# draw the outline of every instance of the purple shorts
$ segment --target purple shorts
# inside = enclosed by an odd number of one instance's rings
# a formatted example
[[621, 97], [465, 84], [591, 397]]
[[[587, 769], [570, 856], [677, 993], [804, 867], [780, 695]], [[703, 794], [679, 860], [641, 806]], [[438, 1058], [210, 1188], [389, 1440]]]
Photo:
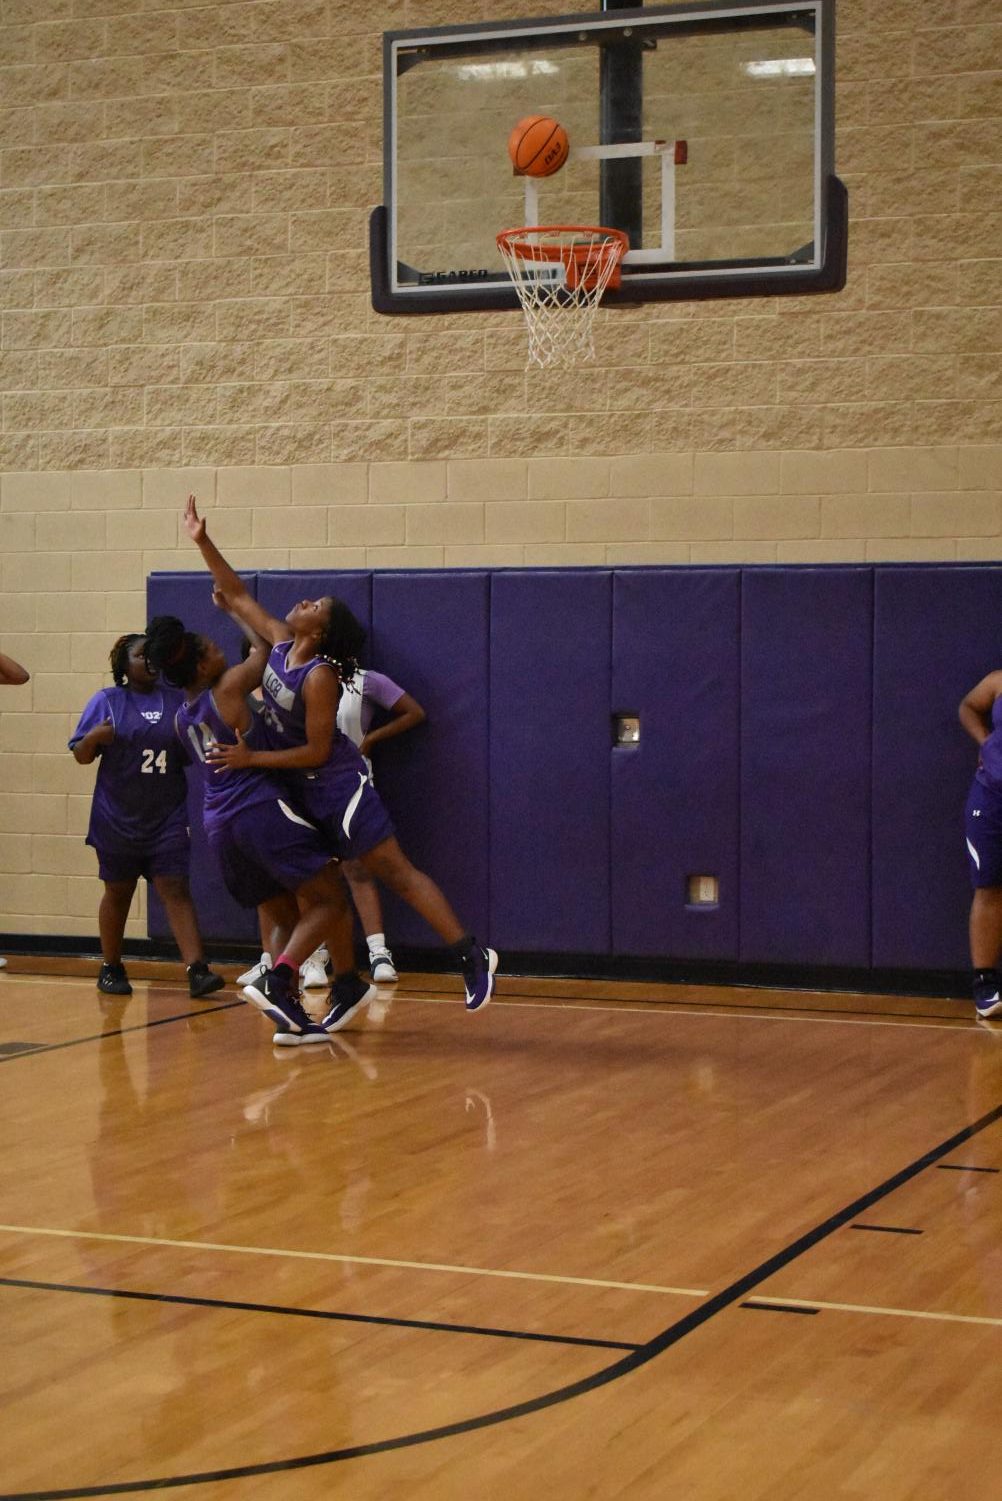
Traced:
[[970, 790], [965, 810], [965, 827], [967, 852], [972, 888], [1002, 887], [1002, 791], [996, 791], [975, 777]]
[[188, 876], [190, 869], [190, 841], [186, 828], [181, 839], [174, 828], [162, 839], [152, 844], [145, 843], [111, 849], [95, 847], [98, 858], [100, 880], [110, 883], [136, 882], [142, 876], [149, 882], [158, 876]]
[[227, 889], [239, 904], [250, 909], [282, 892], [294, 892], [331, 862], [332, 855], [319, 831], [280, 798], [254, 804], [232, 816], [224, 824], [206, 830], [209, 846], [219, 864]]
[[312, 790], [309, 779], [304, 779], [301, 793], [307, 812], [315, 821], [341, 859], [357, 859], [368, 853], [378, 845], [395, 834], [394, 824], [367, 774], [351, 765], [337, 776], [326, 773], [322, 789]]

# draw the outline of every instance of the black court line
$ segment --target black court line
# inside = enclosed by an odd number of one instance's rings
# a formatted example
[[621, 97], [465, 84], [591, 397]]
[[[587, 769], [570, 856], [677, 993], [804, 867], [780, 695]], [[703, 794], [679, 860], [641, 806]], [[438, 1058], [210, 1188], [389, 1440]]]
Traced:
[[756, 1311], [812, 1316], [817, 1316], [820, 1312], [819, 1308], [803, 1307], [780, 1303], [764, 1302], [757, 1300], [746, 1300], [741, 1303], [740, 1307]]
[[531, 1399], [498, 1410], [433, 1428], [364, 1444], [285, 1459], [204, 1472], [75, 1488], [1, 1494], [0, 1501], [79, 1501], [79, 1498], [160, 1490], [263, 1475], [302, 1470], [391, 1451], [400, 1450], [488, 1428], [547, 1409], [599, 1389], [647, 1365], [723, 1311], [743, 1301], [750, 1292], [866, 1211], [992, 1124], [1002, 1119], [1002, 1104], [993, 1109], [810, 1230], [629, 1354], [591, 1375]]
[[493, 1327], [299, 1308], [285, 1305], [268, 1305], [249, 1302], [144, 1292], [0, 1277], [1, 1286], [213, 1309], [223, 1309], [290, 1317], [403, 1328], [562, 1345], [634, 1351], [641, 1347], [636, 1343], [572, 1336], [560, 1336], [537, 1332], [510, 1330]]
[[157, 1027], [246, 1005], [241, 999], [209, 1006], [202, 1006], [198, 1010], [146, 1021], [132, 1026], [115, 1028], [58, 1043], [31, 1045], [30, 1051], [0, 1056], [0, 1063], [29, 1056], [36, 1056], [103, 1040], [110, 1037], [120, 1037], [133, 1033], [145, 1031]]
[[850, 1226], [853, 1230], [904, 1235], [920, 1235], [924, 1233], [921, 1229], [882, 1225], [857, 1223]]
[[991, 1167], [978, 1166], [958, 1164], [937, 1164], [938, 1170], [968, 1172], [975, 1172], [991, 1174], [997, 1174], [1002, 1172], [1002, 1169]]

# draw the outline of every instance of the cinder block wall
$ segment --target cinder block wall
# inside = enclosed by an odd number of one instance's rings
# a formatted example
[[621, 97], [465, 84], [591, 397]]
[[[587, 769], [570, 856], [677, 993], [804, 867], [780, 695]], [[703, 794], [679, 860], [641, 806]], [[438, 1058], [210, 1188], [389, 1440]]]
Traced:
[[[273, 567], [997, 559], [1002, 539], [1002, 213], [1002, 32], [996, 0], [945, 0], [932, 13], [906, 0], [839, 0], [837, 164], [851, 194], [850, 282], [838, 297], [649, 306], [603, 317], [597, 366], [586, 374], [526, 374], [520, 314], [389, 321], [369, 309], [366, 223], [381, 194], [381, 32], [387, 28], [565, 12], [573, 6], [499, 0], [249, 0], [156, 8], [156, 0], [0, 0], [0, 645], [32, 669], [30, 686], [0, 690], [0, 933], [93, 933], [99, 888], [83, 841], [92, 776], [65, 751], [66, 736], [87, 696], [104, 681], [111, 639], [143, 624], [146, 573], [195, 563], [176, 521], [189, 488], [203, 499], [218, 538], [237, 563]], [[129, 932], [146, 931], [138, 904]]]

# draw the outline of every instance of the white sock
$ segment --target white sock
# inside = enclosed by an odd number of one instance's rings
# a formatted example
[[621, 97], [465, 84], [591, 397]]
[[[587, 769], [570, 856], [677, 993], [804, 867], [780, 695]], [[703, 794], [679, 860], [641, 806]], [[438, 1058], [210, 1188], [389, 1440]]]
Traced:
[[367, 935], [366, 939], [370, 956], [375, 953], [386, 949], [385, 935], [381, 932], [378, 932]]

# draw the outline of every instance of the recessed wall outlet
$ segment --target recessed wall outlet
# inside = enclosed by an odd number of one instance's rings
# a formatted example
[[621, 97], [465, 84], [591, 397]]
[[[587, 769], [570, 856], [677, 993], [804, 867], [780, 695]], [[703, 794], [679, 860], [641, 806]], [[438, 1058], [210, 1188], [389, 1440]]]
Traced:
[[713, 875], [691, 875], [687, 882], [687, 904], [695, 906], [704, 905], [716, 905], [719, 900], [719, 886], [718, 879]]

